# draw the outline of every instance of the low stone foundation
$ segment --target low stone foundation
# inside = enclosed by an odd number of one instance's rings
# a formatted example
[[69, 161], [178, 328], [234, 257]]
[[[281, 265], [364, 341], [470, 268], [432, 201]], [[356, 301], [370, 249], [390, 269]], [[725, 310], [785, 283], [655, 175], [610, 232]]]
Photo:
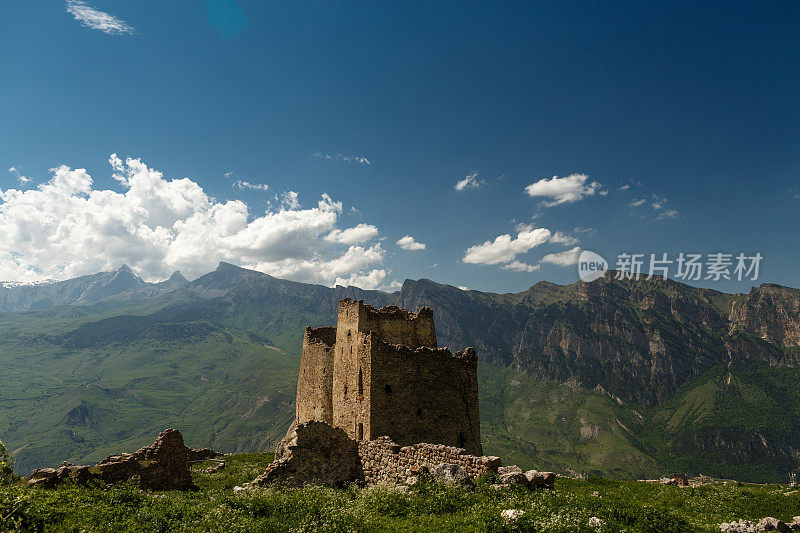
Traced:
[[474, 479], [486, 473], [496, 473], [501, 465], [500, 458], [492, 456], [476, 456], [468, 454], [465, 449], [436, 444], [420, 443], [408, 446], [400, 446], [387, 437], [381, 437], [372, 441], [363, 441], [359, 443], [358, 448], [365, 483], [370, 484], [385, 482], [396, 483], [405, 483], [408, 478], [419, 474], [423, 467], [431, 473], [442, 464], [452, 465], [462, 469], [468, 478]]
[[343, 430], [318, 421], [311, 421], [303, 424], [292, 424], [287, 435], [277, 446], [276, 459], [252, 484], [256, 485], [277, 484], [298, 486], [309, 483], [339, 485], [349, 482], [356, 482], [368, 484], [385, 483], [406, 483], [410, 477], [417, 476], [426, 471], [435, 475], [444, 466], [449, 467], [450, 477], [462, 477], [466, 479], [475, 479], [485, 473], [497, 473], [502, 461], [497, 457], [469, 455], [465, 449], [436, 444], [421, 443], [408, 446], [400, 446], [386, 436], [370, 441], [357, 442], [349, 438]]

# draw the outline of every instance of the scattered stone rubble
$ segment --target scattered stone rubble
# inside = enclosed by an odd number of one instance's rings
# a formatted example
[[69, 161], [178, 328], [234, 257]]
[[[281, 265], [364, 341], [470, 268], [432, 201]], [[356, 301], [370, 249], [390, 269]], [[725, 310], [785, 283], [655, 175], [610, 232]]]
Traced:
[[140, 488], [146, 490], [157, 490], [188, 489], [195, 488], [188, 463], [222, 455], [210, 449], [194, 450], [185, 446], [181, 433], [174, 429], [168, 429], [161, 433], [153, 444], [142, 448], [133, 453], [126, 453], [110, 456], [94, 466], [76, 465], [64, 462], [59, 468], [45, 468], [35, 470], [28, 479], [28, 485], [52, 488], [66, 481], [71, 480], [78, 484], [84, 485], [92, 481], [101, 481], [109, 484], [123, 482], [134, 478], [138, 479]]
[[272, 484], [299, 486], [306, 484], [340, 485], [352, 482], [371, 484], [384, 483], [398, 485], [413, 485], [426, 475], [438, 480], [467, 487], [472, 485], [474, 480], [484, 474], [497, 474], [502, 487], [515, 484], [530, 488], [552, 488], [555, 477], [554, 473], [531, 470], [524, 472], [518, 467], [502, 467], [499, 457], [470, 455], [464, 449], [438, 444], [421, 443], [403, 447], [384, 436], [371, 441], [355, 442], [343, 430], [318, 421], [310, 421], [302, 424], [293, 424], [287, 435], [276, 447], [276, 460], [253, 482], [254, 486]]
[[515, 522], [525, 514], [525, 510], [515, 509], [508, 509], [501, 511], [501, 517], [505, 523], [511, 523]]
[[529, 470], [525, 472], [515, 465], [504, 467], [498, 467], [498, 474], [500, 482], [505, 485], [521, 485], [529, 489], [542, 488], [553, 489], [555, 478], [555, 474], [551, 472], [542, 472], [535, 470]]
[[740, 520], [733, 522], [720, 524], [719, 528], [722, 533], [757, 533], [774, 531], [786, 533], [794, 531], [800, 531], [800, 516], [795, 516], [790, 524], [788, 524], [782, 521], [772, 517], [763, 518], [757, 522], [753, 522], [746, 520]]
[[222, 460], [213, 465], [208, 467], [202, 471], [202, 472], [206, 474], [210, 474], [215, 473], [221, 470], [225, 469], [226, 465], [224, 460]]
[[186, 451], [187, 459], [190, 463], [199, 462], [223, 456], [224, 454], [220, 452], [207, 448], [197, 449], [193, 449], [189, 447], [186, 447]]
[[670, 485], [682, 487], [693, 487], [705, 485], [718, 482], [707, 476], [701, 475], [690, 478], [684, 473], [677, 473], [670, 477], [665, 477], [657, 479], [649, 479], [639, 480], [641, 481], [653, 483], [659, 483], [665, 485]]
[[603, 520], [597, 517], [593, 517], [595, 516], [589, 518], [588, 523], [589, 527], [591, 527], [597, 529], [601, 529], [603, 528], [605, 524]]

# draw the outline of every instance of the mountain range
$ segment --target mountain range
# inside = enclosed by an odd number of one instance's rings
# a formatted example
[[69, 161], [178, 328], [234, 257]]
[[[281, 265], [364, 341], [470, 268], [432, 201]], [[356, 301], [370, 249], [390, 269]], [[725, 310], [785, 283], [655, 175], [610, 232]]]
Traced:
[[0, 283], [0, 312], [42, 309], [66, 305], [86, 305], [122, 295], [122, 300], [127, 300], [150, 297], [182, 287], [189, 283], [178, 270], [166, 280], [158, 283], [147, 283], [132, 271], [126, 264], [116, 270], [78, 277], [60, 282], [49, 281], [29, 284], [11, 283]]
[[612, 271], [594, 282], [563, 285], [541, 282], [520, 293], [498, 294], [462, 289], [425, 280], [408, 280], [394, 293], [297, 283], [221, 262], [216, 270], [190, 282], [177, 273], [162, 283], [146, 283], [127, 267], [56, 283], [0, 286], [0, 392], [0, 435], [18, 459], [21, 471], [69, 460], [87, 462], [151, 441], [165, 426], [179, 427], [192, 446], [210, 446], [226, 451], [251, 451], [271, 447], [291, 421], [303, 327], [333, 324], [339, 299], [356, 298], [377, 306], [432, 307], [440, 346], [474, 346], [479, 356], [480, 411], [485, 452], [522, 466], [588, 475], [598, 474], [629, 478], [683, 471], [751, 481], [780, 481], [800, 465], [800, 290], [771, 284], [755, 287], [747, 294], [726, 294], [661, 278], [621, 279]]

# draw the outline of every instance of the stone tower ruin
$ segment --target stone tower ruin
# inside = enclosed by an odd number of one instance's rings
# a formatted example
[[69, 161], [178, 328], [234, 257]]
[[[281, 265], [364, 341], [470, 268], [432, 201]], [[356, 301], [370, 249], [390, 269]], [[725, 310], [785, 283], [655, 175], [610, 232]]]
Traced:
[[482, 455], [478, 407], [477, 358], [472, 347], [454, 354], [445, 348], [437, 348], [432, 309], [423, 307], [416, 314], [395, 306], [377, 309], [358, 300], [344, 299], [339, 303], [337, 327], [306, 328], [303, 343], [296, 407], [297, 422], [321, 421], [343, 430], [354, 440], [369, 441], [385, 435], [401, 446], [421, 443], [442, 444], [466, 449], [470, 454]]

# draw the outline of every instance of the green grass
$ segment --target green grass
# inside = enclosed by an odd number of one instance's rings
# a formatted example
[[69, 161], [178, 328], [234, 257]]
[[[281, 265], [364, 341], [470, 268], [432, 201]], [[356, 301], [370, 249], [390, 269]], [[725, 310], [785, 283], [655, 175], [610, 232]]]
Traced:
[[[787, 521], [800, 512], [800, 494], [778, 485], [756, 485], [719, 484], [686, 489], [634, 481], [556, 479], [555, 490], [530, 492], [517, 488], [493, 490], [488, 479], [480, 480], [473, 491], [426, 481], [406, 493], [385, 486], [337, 489], [311, 486], [300, 489], [264, 488], [234, 494], [232, 488], [253, 479], [272, 459], [271, 454], [241, 454], [226, 457], [226, 468], [214, 474], [200, 473], [210, 462], [195, 465], [192, 472], [199, 491], [142, 492], [133, 485], [84, 488], [66, 484], [55, 490], [31, 489], [18, 484], [0, 487], [0, 530], [41, 531], [139, 531], [143, 532], [240, 531], [412, 531], [427, 532], [494, 531], [579, 532], [597, 531], [587, 525], [590, 517], [600, 517], [606, 524], [602, 531], [665, 532], [718, 531], [718, 523], [741, 518], [758, 519], [770, 515]], [[514, 524], [505, 524], [499, 515], [503, 509], [523, 509], [526, 514]]]

